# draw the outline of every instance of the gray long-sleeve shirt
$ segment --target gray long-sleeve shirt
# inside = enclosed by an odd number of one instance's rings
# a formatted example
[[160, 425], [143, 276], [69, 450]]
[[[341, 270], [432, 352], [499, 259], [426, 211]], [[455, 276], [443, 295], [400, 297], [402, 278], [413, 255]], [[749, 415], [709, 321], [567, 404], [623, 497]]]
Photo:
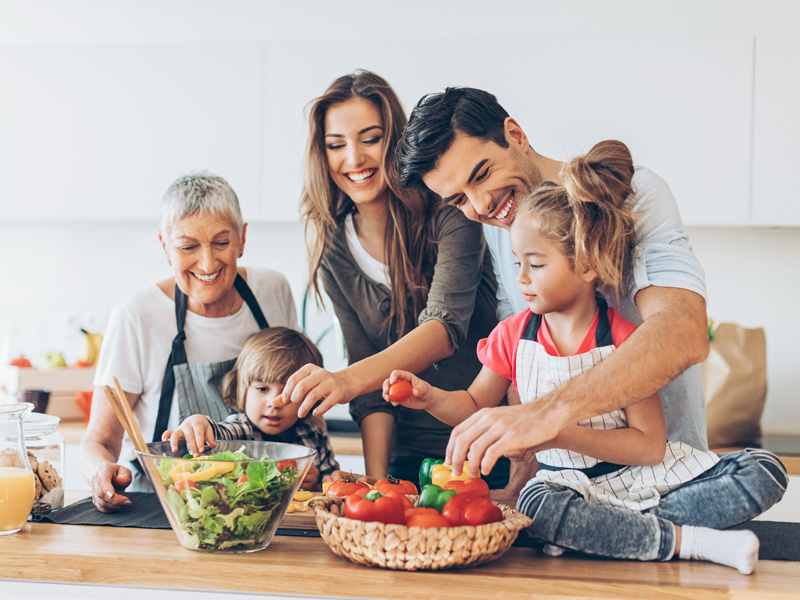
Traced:
[[[454, 207], [444, 207], [434, 215], [437, 253], [428, 295], [427, 305], [418, 317], [418, 325], [433, 319], [440, 321], [446, 328], [455, 351], [453, 355], [418, 374], [424, 380], [437, 387], [447, 390], [467, 389], [481, 368], [476, 355], [477, 342], [488, 335], [496, 324], [496, 287], [491, 264], [480, 225], [469, 221]], [[321, 265], [320, 274], [323, 285], [332, 302], [343, 333], [349, 363], [354, 363], [384, 350], [398, 339], [392, 327], [382, 328], [391, 306], [391, 292], [388, 287], [369, 278], [360, 270], [348, 248], [342, 224], [333, 234], [332, 244]], [[424, 411], [393, 406], [382, 399], [380, 389], [356, 398], [349, 404], [351, 416], [357, 423], [372, 412], [387, 412], [395, 415], [396, 421], [392, 455], [396, 457], [442, 457], [452, 428]]]

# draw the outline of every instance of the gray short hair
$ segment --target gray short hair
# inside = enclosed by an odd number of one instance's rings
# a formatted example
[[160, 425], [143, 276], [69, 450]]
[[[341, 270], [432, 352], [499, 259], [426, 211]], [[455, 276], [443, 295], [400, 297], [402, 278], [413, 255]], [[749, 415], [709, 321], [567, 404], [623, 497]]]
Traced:
[[186, 217], [208, 213], [220, 218], [230, 219], [239, 235], [243, 228], [243, 220], [237, 195], [225, 179], [207, 171], [185, 174], [172, 183], [166, 192], [162, 200], [160, 230], [163, 235], [168, 235], [171, 226]]

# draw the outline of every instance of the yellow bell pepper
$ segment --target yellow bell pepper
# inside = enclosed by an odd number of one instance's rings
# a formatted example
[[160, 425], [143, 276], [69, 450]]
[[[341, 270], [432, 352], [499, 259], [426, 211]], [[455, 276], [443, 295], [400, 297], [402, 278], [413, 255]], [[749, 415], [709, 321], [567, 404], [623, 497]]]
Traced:
[[310, 503], [312, 499], [324, 497], [310, 491], [302, 490], [298, 490], [295, 494], [287, 509], [287, 513], [300, 512], [305, 512], [310, 510]]
[[453, 476], [453, 465], [436, 464], [431, 468], [431, 483], [442, 488], [449, 482], [455, 480], [463, 481], [470, 478], [468, 461], [464, 461], [463, 467], [461, 475], [457, 476]]
[[234, 470], [237, 462], [231, 461], [219, 461], [212, 463], [209, 467], [195, 471], [191, 471], [195, 464], [190, 461], [186, 461], [180, 463], [169, 472], [169, 476], [175, 481], [184, 480], [188, 480], [196, 482], [212, 478], [218, 475], [224, 474]]

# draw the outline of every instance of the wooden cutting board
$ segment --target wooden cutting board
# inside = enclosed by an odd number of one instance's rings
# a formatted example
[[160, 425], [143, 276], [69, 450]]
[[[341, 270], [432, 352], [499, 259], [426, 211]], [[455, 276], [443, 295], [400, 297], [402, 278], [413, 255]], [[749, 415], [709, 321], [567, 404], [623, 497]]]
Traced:
[[289, 529], [303, 529], [301, 530], [317, 529], [315, 518], [315, 514], [313, 510], [311, 510], [304, 512], [295, 512], [285, 514], [279, 526], [279, 527]]

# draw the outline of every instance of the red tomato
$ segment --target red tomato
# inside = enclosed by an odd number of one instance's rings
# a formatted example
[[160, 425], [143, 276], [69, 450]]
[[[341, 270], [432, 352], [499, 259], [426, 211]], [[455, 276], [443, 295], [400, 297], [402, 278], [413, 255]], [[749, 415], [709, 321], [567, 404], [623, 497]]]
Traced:
[[378, 480], [372, 488], [384, 493], [390, 490], [395, 491], [403, 495], [416, 495], [418, 492], [416, 486], [412, 482], [395, 478], [391, 476], [387, 475], [388, 477]]
[[349, 477], [345, 477], [332, 483], [328, 488], [326, 495], [328, 496], [341, 497], [348, 496], [353, 494], [362, 496], [370, 491], [370, 487], [365, 483], [356, 481]]
[[491, 523], [498, 522], [503, 520], [503, 514], [501, 509], [489, 498], [485, 496], [480, 496], [473, 501], [467, 504], [463, 513], [463, 521], [465, 525], [472, 525], [474, 526]]
[[295, 460], [290, 460], [286, 461], [277, 461], [276, 465], [279, 472], [283, 472], [284, 469], [288, 466], [290, 466], [296, 469], [297, 468], [297, 464]]
[[196, 490], [199, 488], [195, 482], [188, 479], [183, 479], [175, 482], [174, 487], [175, 491], [179, 493], [185, 490]]
[[242, 484], [247, 483], [248, 479], [247, 475], [245, 474], [241, 475], [236, 481], [237, 484]]
[[413, 502], [404, 494], [395, 490], [388, 489], [382, 492], [378, 491], [384, 495], [384, 496], [397, 498], [401, 500], [404, 510], [414, 508]]
[[411, 527], [449, 527], [448, 523], [434, 508], [424, 508], [418, 507], [405, 510], [406, 526]]
[[412, 386], [408, 381], [400, 380], [390, 385], [388, 395], [390, 401], [398, 403], [403, 403], [411, 397], [412, 393]]
[[482, 478], [469, 478], [465, 480], [452, 480], [445, 484], [443, 488], [445, 490], [454, 490], [459, 493], [468, 492], [473, 492], [482, 496], [489, 496], [489, 486]]

